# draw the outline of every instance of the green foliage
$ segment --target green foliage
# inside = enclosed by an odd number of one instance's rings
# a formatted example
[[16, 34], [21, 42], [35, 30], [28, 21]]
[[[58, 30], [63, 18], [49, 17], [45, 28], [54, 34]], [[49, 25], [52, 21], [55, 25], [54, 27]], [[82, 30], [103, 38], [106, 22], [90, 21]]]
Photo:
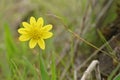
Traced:
[[113, 79], [114, 80], [120, 80], [120, 73]]
[[34, 78], [32, 79], [37, 80], [39, 80], [39, 78], [37, 74], [37, 70], [36, 72], [35, 68], [28, 59], [24, 56], [23, 58], [24, 60], [23, 61], [25, 65], [24, 72], [23, 71], [24, 80], [27, 79], [27, 75], [25, 75], [30, 73], [33, 74]]
[[42, 54], [41, 56], [39, 52], [40, 57], [39, 55], [40, 65], [41, 78], [43, 80], [50, 80], [50, 78], [49, 78], [47, 70], [44, 63], [45, 63], [42, 57]]
[[116, 75], [117, 76], [113, 79], [113, 78], [117, 72], [118, 70], [119, 72], [120, 64], [118, 64], [118, 65], [112, 72], [108, 78], [108, 80], [112, 80], [112, 79], [115, 80], [120, 80], [120, 74]]
[[58, 80], [55, 78], [57, 78], [56, 74], [56, 70], [55, 59], [55, 54], [53, 52], [52, 56], [52, 60], [51, 67], [52, 76], [51, 80]]
[[13, 37], [11, 35], [10, 28], [9, 30], [9, 26], [10, 25], [6, 24], [4, 25], [5, 39], [6, 50], [8, 58], [9, 59], [13, 56], [14, 56], [17, 51], [17, 48], [15, 44], [14, 45]]
[[107, 46], [107, 50], [109, 51], [110, 54], [113, 50], [106, 39], [105, 39], [104, 35], [99, 31], [101, 30], [97, 30], [98, 33], [103, 43], [103, 44], [107, 43], [106, 48]]
[[[80, 77], [83, 73], [84, 69], [77, 72], [77, 76], [76, 76], [74, 72], [78, 66], [85, 61], [88, 56], [89, 58], [88, 54], [91, 55], [93, 51], [90, 46], [86, 45], [86, 43], [81, 45], [82, 41], [78, 42], [79, 45], [75, 52], [74, 50], [75, 48], [74, 41], [75, 43], [76, 39], [74, 35], [70, 35], [63, 26], [64, 25], [65, 25], [74, 32], [77, 30], [80, 31], [80, 36], [86, 40], [92, 43], [96, 46], [101, 46], [101, 42], [99, 45], [99, 41], [105, 43], [107, 42], [102, 34], [99, 31], [99, 35], [101, 38], [101, 40], [97, 41], [96, 27], [93, 26], [97, 23], [95, 23], [96, 17], [99, 17], [99, 10], [103, 8], [104, 7], [100, 7], [103, 5], [104, 0], [102, 0], [95, 4], [99, 6], [95, 8], [97, 9], [90, 7], [93, 5], [91, 2], [96, 0], [89, 0], [91, 1], [83, 0], [19, 0], [10, 0], [12, 1], [5, 0], [1, 0], [0, 5], [0, 12], [1, 10], [0, 17], [1, 20], [0, 25], [0, 32], [1, 36], [0, 43], [0, 80], [61, 80], [75, 80], [75, 77]], [[53, 28], [54, 38], [47, 40], [46, 41], [46, 50], [40, 53], [36, 52], [40, 50], [37, 48], [30, 50], [28, 47], [28, 43], [20, 42], [16, 39], [18, 39], [17, 29], [21, 24], [22, 21], [27, 21], [27, 19], [31, 16], [35, 16], [36, 18], [41, 16], [45, 18], [45, 22], [53, 24]], [[115, 13], [116, 9], [115, 3], [113, 3], [113, 7], [109, 10], [107, 15], [104, 21], [104, 24], [107, 24], [115, 19], [116, 15]], [[112, 79], [113, 76], [118, 69], [117, 67], [111, 74], [108, 79]], [[63, 24], [54, 16], [60, 16], [65, 24]], [[111, 52], [113, 51], [110, 46], [111, 45], [107, 45], [107, 49], [110, 53]], [[117, 75], [115, 79], [115, 80], [119, 80], [120, 75]], [[87, 63], [84, 67], [86, 68], [88, 66]], [[2, 39], [4, 36], [4, 40]], [[4, 33], [4, 35], [1, 34]], [[9, 22], [7, 23], [4, 22]], [[13, 36], [14, 33], [14, 38]], [[68, 45], [67, 47], [65, 46]]]

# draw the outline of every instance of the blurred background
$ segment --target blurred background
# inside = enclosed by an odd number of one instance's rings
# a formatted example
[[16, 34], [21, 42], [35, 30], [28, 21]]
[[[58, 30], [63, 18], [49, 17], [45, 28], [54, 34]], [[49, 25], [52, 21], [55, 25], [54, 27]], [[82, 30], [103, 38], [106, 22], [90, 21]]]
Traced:
[[[92, 60], [97, 59], [100, 61], [100, 67], [102, 78], [105, 80], [106, 78], [113, 79], [113, 76], [117, 75], [117, 74], [119, 67], [118, 68], [114, 74], [115, 75], [110, 75], [114, 70], [117, 66], [119, 64], [114, 64], [113, 58], [108, 56], [103, 53], [99, 52], [95, 53], [97, 50], [92, 47], [81, 41], [77, 38], [65, 28], [65, 25], [75, 33], [77, 34], [84, 39], [101, 49], [102, 46], [107, 42], [112, 39], [114, 35], [116, 39], [117, 37], [117, 42], [113, 41], [101, 50], [107, 51], [105, 52], [113, 52], [116, 48], [119, 49], [119, 39], [118, 35], [120, 31], [120, 1], [118, 0], [0, 0], [0, 55], [0, 80], [40, 80], [39, 65], [39, 60], [38, 58], [39, 50], [44, 60], [44, 63], [48, 72], [49, 76], [51, 76], [51, 69], [52, 55], [54, 56], [55, 60], [56, 74], [56, 80], [80, 80], [84, 72], [88, 66], [92, 61]], [[45, 24], [52, 24], [53, 28], [52, 32], [54, 33], [54, 36], [46, 41], [46, 49], [45, 51], [41, 51], [37, 48], [31, 50], [28, 46], [28, 42], [23, 42], [21, 43], [18, 39], [19, 35], [17, 31], [19, 29], [18, 28], [22, 27], [22, 22], [25, 21], [29, 22], [29, 18], [33, 15], [36, 19], [40, 17], [43, 17], [45, 21]], [[95, 78], [95, 74], [93, 73], [88, 80], [96, 80]], [[61, 17], [62, 21], [59, 19]], [[117, 49], [118, 53], [120, 52]], [[110, 48], [107, 47], [110, 46]]]

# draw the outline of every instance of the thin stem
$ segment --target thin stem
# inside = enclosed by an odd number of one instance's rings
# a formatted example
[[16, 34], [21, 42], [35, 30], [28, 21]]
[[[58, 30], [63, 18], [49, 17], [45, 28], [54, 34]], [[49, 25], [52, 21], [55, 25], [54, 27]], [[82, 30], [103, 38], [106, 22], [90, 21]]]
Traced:
[[84, 73], [81, 79], [82, 80], [86, 80], [93, 70], [95, 70], [96, 74], [96, 78], [97, 80], [101, 80], [100, 72], [99, 68], [99, 64], [98, 60], [93, 60], [92, 62]]
[[99, 51], [100, 51], [105, 54], [106, 54], [114, 59], [118, 62], [117, 58], [116, 57], [116, 56], [110, 54], [105, 51], [102, 50], [91, 43], [84, 39], [74, 32], [68, 28], [67, 24], [66, 26], [62, 18], [58, 16], [54, 15], [51, 15], [54, 17], [60, 20], [60, 21], [64, 26], [67, 31], [71, 33], [77, 38], [85, 43], [90, 46], [94, 48]]

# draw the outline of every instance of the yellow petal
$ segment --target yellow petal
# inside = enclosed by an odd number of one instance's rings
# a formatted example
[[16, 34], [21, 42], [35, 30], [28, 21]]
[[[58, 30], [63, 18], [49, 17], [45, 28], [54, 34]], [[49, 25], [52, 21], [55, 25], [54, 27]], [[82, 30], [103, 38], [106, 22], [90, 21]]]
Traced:
[[21, 35], [19, 38], [20, 41], [26, 41], [30, 39], [31, 38], [27, 35]]
[[42, 32], [42, 38], [45, 39], [49, 38], [53, 36], [53, 33], [51, 32]]
[[45, 43], [43, 39], [39, 39], [38, 42], [39, 47], [44, 50], [45, 48]]
[[32, 48], [34, 48], [36, 46], [37, 42], [37, 40], [33, 39], [31, 39], [29, 43], [29, 47]]
[[52, 25], [50, 24], [45, 26], [41, 29], [44, 31], [50, 31], [52, 29]]
[[31, 25], [26, 22], [22, 22], [22, 24], [25, 28], [29, 28], [30, 26]]
[[36, 19], [33, 17], [31, 17], [30, 20], [30, 24], [34, 26], [36, 23]]
[[43, 26], [44, 22], [43, 18], [41, 17], [39, 18], [38, 18], [37, 22], [37, 26], [41, 28]]
[[19, 30], [18, 28], [18, 32], [21, 34], [27, 34], [27, 30], [24, 28], [20, 28]]

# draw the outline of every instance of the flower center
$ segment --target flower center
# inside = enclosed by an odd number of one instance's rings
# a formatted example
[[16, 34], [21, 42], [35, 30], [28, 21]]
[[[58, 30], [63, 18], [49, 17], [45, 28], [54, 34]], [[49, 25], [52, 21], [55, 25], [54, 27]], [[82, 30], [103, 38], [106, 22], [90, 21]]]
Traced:
[[41, 31], [37, 28], [36, 28], [32, 29], [32, 30], [30, 34], [31, 38], [36, 39], [36, 40], [40, 39], [41, 35]]

